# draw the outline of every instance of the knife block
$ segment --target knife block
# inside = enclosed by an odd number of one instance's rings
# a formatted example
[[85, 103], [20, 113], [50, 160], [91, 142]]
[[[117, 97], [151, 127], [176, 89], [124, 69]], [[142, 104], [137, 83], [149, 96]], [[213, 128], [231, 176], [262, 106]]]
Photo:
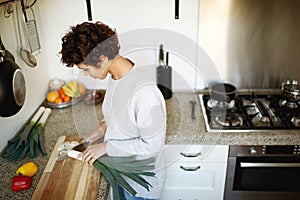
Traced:
[[157, 85], [162, 94], [164, 98], [164, 99], [168, 99], [172, 97], [172, 68], [169, 66], [161, 66], [157, 67]]

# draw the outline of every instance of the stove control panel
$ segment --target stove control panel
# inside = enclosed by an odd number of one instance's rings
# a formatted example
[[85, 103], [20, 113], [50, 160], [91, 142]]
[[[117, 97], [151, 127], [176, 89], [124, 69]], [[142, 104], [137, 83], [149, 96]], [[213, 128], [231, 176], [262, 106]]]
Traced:
[[273, 145], [275, 146], [263, 146], [262, 151], [263, 154], [300, 154], [300, 145], [275, 145], [277, 146]]
[[251, 156], [255, 156], [253, 157], [260, 156], [300, 156], [300, 145], [251, 145], [231, 145], [230, 147], [229, 156], [236, 156], [240, 157], [247, 156], [245, 157]]

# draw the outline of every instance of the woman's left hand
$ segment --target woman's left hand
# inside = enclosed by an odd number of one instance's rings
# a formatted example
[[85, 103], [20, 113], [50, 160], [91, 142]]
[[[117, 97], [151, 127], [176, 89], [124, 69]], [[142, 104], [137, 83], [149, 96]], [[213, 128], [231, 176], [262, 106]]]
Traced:
[[79, 154], [78, 157], [79, 158], [81, 157], [83, 162], [88, 165], [92, 165], [95, 161], [98, 158], [106, 154], [106, 142], [103, 142], [88, 146], [86, 150]]

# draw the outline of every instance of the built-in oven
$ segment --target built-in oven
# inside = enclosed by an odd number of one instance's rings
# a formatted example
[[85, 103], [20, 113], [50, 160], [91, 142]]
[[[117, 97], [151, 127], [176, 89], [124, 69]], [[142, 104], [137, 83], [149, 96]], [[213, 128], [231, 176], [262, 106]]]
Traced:
[[281, 145], [272, 146], [265, 145], [267, 146], [230, 146], [229, 151], [225, 189], [224, 196], [224, 200], [300, 200], [300, 146], [296, 145], [281, 146]]

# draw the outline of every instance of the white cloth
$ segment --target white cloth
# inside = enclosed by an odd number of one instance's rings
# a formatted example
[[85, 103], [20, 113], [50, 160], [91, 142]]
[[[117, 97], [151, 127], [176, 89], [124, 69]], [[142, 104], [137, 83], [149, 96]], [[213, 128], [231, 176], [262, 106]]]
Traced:
[[155, 156], [155, 177], [144, 177], [152, 186], [149, 191], [131, 180], [126, 178], [128, 182], [137, 192], [136, 196], [147, 198], [158, 199], [164, 187], [165, 177], [164, 160], [161, 151], [165, 143], [166, 125], [166, 113], [165, 102], [161, 93], [157, 87], [155, 82], [149, 78], [147, 72], [141, 68], [133, 67], [130, 72], [120, 79], [116, 80], [110, 79], [107, 87], [104, 101], [102, 107], [105, 122], [107, 126], [104, 141], [107, 141], [106, 151], [109, 156], [120, 156], [137, 155], [137, 159], [142, 159]]

